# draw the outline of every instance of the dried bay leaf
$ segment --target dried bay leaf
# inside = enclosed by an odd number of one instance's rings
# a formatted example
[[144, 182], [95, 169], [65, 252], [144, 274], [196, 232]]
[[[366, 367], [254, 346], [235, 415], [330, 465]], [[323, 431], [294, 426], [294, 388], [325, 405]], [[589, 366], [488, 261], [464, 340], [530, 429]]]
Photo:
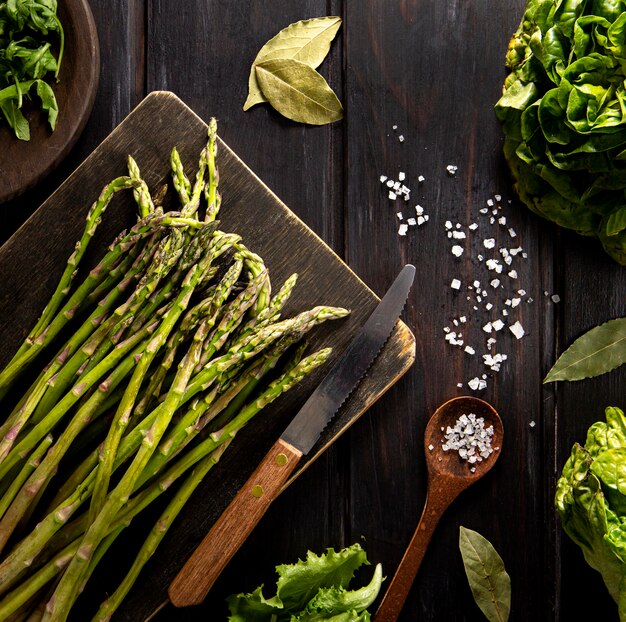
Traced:
[[298, 60], [315, 69], [320, 65], [329, 52], [330, 46], [342, 23], [341, 17], [327, 16], [299, 21], [290, 25], [282, 30], [262, 47], [252, 64], [248, 83], [249, 93], [243, 107], [244, 111], [257, 104], [267, 101], [263, 94], [257, 79], [256, 70], [256, 65], [262, 62], [279, 58]]
[[544, 383], [562, 380], [574, 381], [597, 376], [610, 371], [626, 362], [626, 318], [618, 318], [607, 322], [592, 329], [580, 337], [562, 354], [544, 379]]
[[339, 120], [343, 117], [343, 109], [340, 102], [326, 81], [319, 73], [303, 62], [290, 59], [276, 59], [259, 63], [256, 67], [257, 78], [261, 87], [263, 94], [274, 108], [284, 116], [294, 121], [316, 125], [326, 124]]
[[490, 542], [477, 532], [462, 526], [460, 528], [459, 546], [469, 584], [476, 603], [490, 622], [506, 622], [509, 618], [511, 595], [511, 585], [510, 578], [505, 569], [503, 561]]

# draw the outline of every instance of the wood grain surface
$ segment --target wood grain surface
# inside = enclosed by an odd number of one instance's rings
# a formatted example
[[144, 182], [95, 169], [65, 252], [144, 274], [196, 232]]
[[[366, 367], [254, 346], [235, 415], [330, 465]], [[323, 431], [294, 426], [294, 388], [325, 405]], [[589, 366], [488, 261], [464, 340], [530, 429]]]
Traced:
[[[529, 256], [518, 268], [520, 284], [535, 301], [521, 308], [524, 338], [506, 343], [507, 361], [479, 395], [495, 405], [502, 416], [509, 444], [492, 472], [457, 501], [438, 526], [400, 621], [478, 622], [484, 619], [473, 603], [458, 550], [459, 525], [475, 529], [491, 541], [503, 558], [514, 585], [510, 621], [618, 620], [617, 611], [602, 582], [560, 528], [553, 503], [556, 480], [574, 442], [584, 440], [588, 426], [602, 417], [605, 405], [625, 406], [626, 368], [593, 380], [553, 386], [540, 383], [557, 355], [577, 336], [597, 324], [625, 314], [626, 271], [611, 261], [594, 241], [563, 231], [529, 213], [516, 199], [501, 153], [503, 138], [492, 109], [501, 92], [506, 46], [521, 17], [525, 1], [399, 0], [242, 0], [236, 3], [207, 0], [172, 0], [90, 0], [101, 44], [100, 86], [91, 118], [70, 156], [42, 184], [0, 207], [0, 239], [5, 240], [150, 90], [173, 90], [203, 118], [218, 117], [222, 137], [256, 174], [380, 296], [407, 260], [417, 266], [416, 284], [403, 318], [417, 337], [417, 359], [409, 373], [280, 496], [218, 582], [204, 606], [181, 613], [165, 608], [157, 620], [224, 620], [226, 595], [274, 583], [273, 566], [303, 557], [308, 551], [362, 542], [373, 562], [382, 562], [386, 576], [392, 575], [414, 530], [426, 496], [426, 472], [422, 444], [426, 422], [439, 403], [469, 390], [456, 385], [484, 372], [481, 360], [445, 343], [443, 328], [464, 311], [462, 299], [448, 287], [452, 279], [473, 280], [481, 237], [470, 238], [460, 259], [452, 256], [443, 223], [469, 223], [497, 192], [505, 199], [506, 218]], [[329, 127], [311, 128], [286, 121], [264, 104], [243, 113], [250, 64], [261, 46], [287, 24], [308, 17], [337, 14], [345, 21], [321, 71], [344, 104], [346, 119]], [[431, 216], [428, 224], [399, 239], [395, 211], [378, 179], [381, 174], [394, 175], [405, 170], [413, 197]], [[159, 559], [178, 556], [178, 543], [165, 543], [117, 618], [137, 621], [162, 569]], [[445, 174], [448, 163], [459, 166], [454, 178]], [[553, 304], [544, 292], [559, 294], [561, 302]], [[112, 565], [110, 575], [120, 576], [120, 569]], [[468, 336], [482, 334], [479, 325]]]
[[29, 141], [17, 140], [11, 130], [4, 121], [0, 125], [0, 176], [2, 180], [0, 187], [0, 203], [9, 200], [33, 186], [58, 165], [68, 153], [78, 138], [88, 119], [95, 100], [98, 83], [100, 63], [97, 29], [87, 0], [67, 0], [59, 4], [58, 15], [64, 28], [65, 38], [65, 50], [58, 81], [53, 86], [59, 109], [59, 114], [54, 132], [50, 130], [45, 113], [40, 110], [36, 94], [32, 97], [34, 105], [27, 103], [24, 111], [30, 125], [31, 137]]

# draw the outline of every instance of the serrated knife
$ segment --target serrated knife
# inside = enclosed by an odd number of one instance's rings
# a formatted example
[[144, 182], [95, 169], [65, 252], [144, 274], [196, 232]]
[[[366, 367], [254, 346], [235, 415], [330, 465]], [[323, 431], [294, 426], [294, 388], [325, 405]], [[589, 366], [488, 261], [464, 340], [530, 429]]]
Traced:
[[255, 527], [296, 467], [300, 459], [312, 449], [326, 426], [365, 374], [391, 334], [406, 302], [415, 274], [415, 267], [408, 263], [401, 271], [374, 311], [330, 370], [207, 534], [169, 586], [168, 594], [173, 606], [182, 607], [200, 604], [222, 571]]

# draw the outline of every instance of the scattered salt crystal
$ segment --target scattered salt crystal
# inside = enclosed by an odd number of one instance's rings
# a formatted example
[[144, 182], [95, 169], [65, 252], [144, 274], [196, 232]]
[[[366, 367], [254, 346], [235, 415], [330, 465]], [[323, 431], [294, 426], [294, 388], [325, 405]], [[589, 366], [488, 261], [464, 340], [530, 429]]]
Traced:
[[422, 206], [418, 205], [415, 206], [415, 211], [418, 216], [423, 215], [424, 211], [424, 209]]
[[486, 202], [486, 203], [489, 207], [493, 207], [494, 205], [494, 201], [492, 199], [488, 199]]
[[510, 306], [513, 308], [517, 307], [520, 304], [521, 300], [520, 298], [512, 298], [510, 302]]
[[381, 175], [380, 178], [380, 182], [383, 183], [388, 179], [387, 176], [383, 175]]
[[466, 321], [466, 316], [460, 316], [460, 318], [459, 319], [461, 323], [465, 323]]
[[423, 175], [419, 175], [418, 177], [418, 181], [419, 183], [423, 183], [425, 181], [425, 177]]
[[404, 142], [404, 140], [405, 140], [403, 135], [399, 135], [398, 138], [399, 142]]
[[463, 253], [463, 249], [462, 247], [458, 245], [454, 245], [451, 250], [452, 254], [456, 256], [456, 257], [460, 257]]
[[479, 387], [480, 383], [480, 379], [476, 377], [467, 382], [469, 388], [473, 390], [477, 390]]
[[497, 279], [493, 279], [490, 283], [490, 285], [494, 288], [498, 288], [500, 285], [500, 281]]
[[467, 345], [464, 349], [465, 352], [471, 355], [473, 355], [475, 354], [475, 350], [471, 346]]
[[482, 330], [487, 333], [491, 333], [492, 331], [492, 324], [493, 323], [489, 322], [483, 326]]
[[447, 220], [444, 224], [444, 226], [447, 230], [452, 229], [452, 225], [451, 221]]
[[555, 303], [559, 303], [560, 301], [560, 296], [556, 294], [555, 294], [551, 296], [551, 300]]
[[462, 231], [453, 231], [452, 236], [455, 239], [466, 239], [466, 234]]
[[513, 279], [517, 279], [518, 278], [518, 274], [516, 270], [511, 270], [508, 274], [509, 277]]
[[495, 240], [496, 239], [491, 238], [483, 240], [483, 244], [485, 248], [489, 249], [493, 249], [495, 246]]
[[533, 419], [529, 424], [530, 427], [533, 428], [536, 426], [536, 423]]
[[417, 224], [420, 225], [424, 224], [427, 220], [427, 217], [423, 216], [418, 216], [417, 220]]
[[394, 187], [394, 181], [392, 180], [388, 180], [386, 183], [387, 187], [392, 188]]
[[493, 304], [492, 303], [488, 303], [485, 305], [485, 309], [488, 311], [492, 309], [493, 308]]
[[496, 200], [496, 201], [500, 202], [502, 197], [500, 196], [502, 195], [496, 194], [495, 193], [494, 197]]
[[478, 224], [476, 223], [471, 223], [468, 228], [473, 231], [477, 229], [478, 228]]
[[519, 321], [516, 321], [513, 325], [509, 327], [510, 330], [518, 340], [522, 338], [524, 336], [525, 332], [523, 327]]
[[506, 217], [503, 216], [498, 219], [498, 223], [503, 226], [506, 225]]
[[448, 174], [448, 175], [453, 176], [455, 175], [457, 170], [458, 170], [458, 166], [450, 164], [446, 166], [446, 170]]
[[398, 174], [398, 180], [400, 181], [404, 181], [406, 178], [406, 176], [404, 172], [400, 171]]
[[497, 331], [499, 331], [504, 327], [504, 323], [499, 319], [498, 319], [492, 322], [492, 324], [493, 328]]
[[487, 209], [489, 208], [482, 208], [478, 211], [482, 214], [487, 214], [489, 210]]
[[407, 224], [411, 226], [415, 226], [417, 222], [415, 218], [409, 217], [407, 220]]
[[431, 444], [429, 444], [428, 447], [429, 451], [433, 451], [434, 450], [434, 446]]
[[455, 278], [455, 279], [452, 280], [450, 287], [453, 289], [460, 290], [461, 285], [461, 281]]
[[516, 292], [521, 296], [522, 296], [526, 295], [526, 291], [524, 289], [520, 289]]
[[408, 225], [404, 223], [400, 225], [398, 231], [398, 235], [402, 236], [406, 236], [406, 234], [408, 230]]
[[396, 215], [399, 220], [402, 220], [403, 219], [403, 215], [402, 212], [397, 212]]
[[394, 131], [397, 130], [398, 126], [397, 125], [393, 125], [392, 128]]
[[389, 199], [392, 200], [396, 200], [397, 196], [396, 193], [390, 190], [388, 196]]

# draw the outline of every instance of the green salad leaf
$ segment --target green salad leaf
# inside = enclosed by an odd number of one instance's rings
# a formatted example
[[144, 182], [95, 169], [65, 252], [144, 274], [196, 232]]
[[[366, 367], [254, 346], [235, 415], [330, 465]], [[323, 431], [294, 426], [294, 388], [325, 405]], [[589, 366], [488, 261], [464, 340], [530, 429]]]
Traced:
[[581, 548], [586, 562], [601, 574], [608, 591], [617, 604], [621, 622], [626, 622], [626, 417], [621, 409], [609, 406], [605, 412], [607, 420], [594, 423], [589, 429], [585, 445], [575, 444], [557, 485], [555, 504], [561, 519], [562, 527], [572, 540]]
[[319, 556], [309, 551], [305, 560], [300, 560], [294, 564], [281, 565], [277, 567], [278, 578], [275, 596], [268, 599], [263, 595], [263, 586], [258, 587], [253, 593], [233, 595], [227, 599], [231, 622], [367, 622], [371, 619], [367, 609], [377, 597], [383, 580], [381, 564], [377, 565], [370, 583], [362, 588], [353, 590], [349, 586], [357, 569], [369, 563], [365, 553], [358, 543], [338, 552], [331, 548]]
[[621, 0], [528, 0], [520, 25], [510, 41], [505, 63], [509, 71], [504, 83], [503, 94], [494, 108], [505, 133], [504, 153], [514, 178], [515, 188], [523, 202], [536, 213], [562, 226], [599, 239], [608, 253], [620, 263], [626, 264], [626, 85], [626, 4]]
[[[0, 112], [19, 140], [30, 140], [29, 124], [22, 111], [24, 101], [31, 98], [32, 91], [36, 91], [41, 107], [46, 114], [51, 131], [55, 129], [58, 112], [58, 105], [52, 88], [46, 80], [50, 74], [58, 78], [64, 47], [64, 32], [56, 13], [57, 9], [57, 0], [9, 0], [0, 3]], [[51, 33], [55, 36], [50, 38]]]

